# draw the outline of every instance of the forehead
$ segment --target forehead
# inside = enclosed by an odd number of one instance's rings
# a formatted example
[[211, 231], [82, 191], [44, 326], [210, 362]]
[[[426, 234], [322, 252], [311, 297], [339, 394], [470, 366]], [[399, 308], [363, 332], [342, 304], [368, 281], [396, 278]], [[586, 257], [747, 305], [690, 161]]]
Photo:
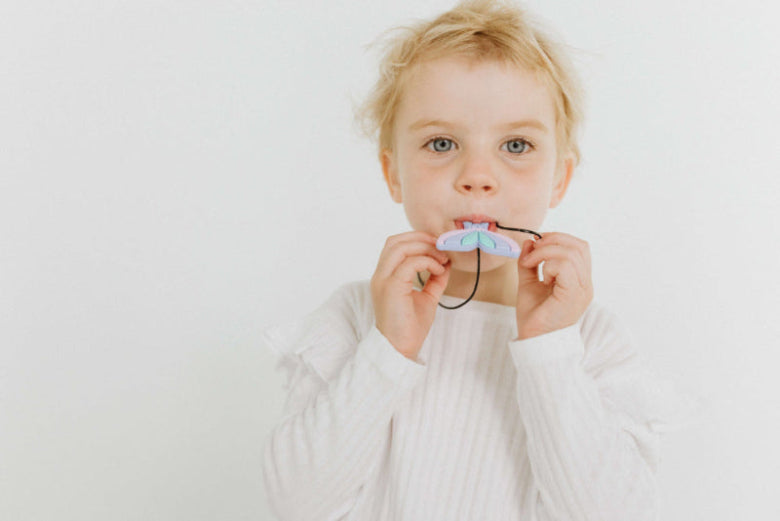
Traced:
[[447, 57], [421, 63], [412, 68], [405, 79], [397, 116], [398, 129], [408, 133], [410, 126], [422, 120], [443, 120], [471, 128], [483, 125], [491, 127], [515, 120], [537, 119], [550, 129], [554, 126], [555, 116], [552, 98], [547, 87], [538, 75], [511, 64], [497, 61], [475, 61], [460, 57]]

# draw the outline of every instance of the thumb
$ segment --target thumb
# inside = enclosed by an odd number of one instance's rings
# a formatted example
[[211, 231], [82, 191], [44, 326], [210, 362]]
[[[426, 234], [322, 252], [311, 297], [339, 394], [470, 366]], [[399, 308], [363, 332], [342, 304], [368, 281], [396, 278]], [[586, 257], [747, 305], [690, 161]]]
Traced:
[[528, 239], [522, 243], [521, 255], [518, 258], [518, 273], [520, 281], [529, 281], [531, 280], [538, 281], [538, 268], [536, 265], [528, 267], [522, 264], [523, 260], [534, 250], [535, 243], [532, 239]]
[[423, 291], [428, 293], [434, 297], [438, 301], [443, 293], [447, 286], [451, 270], [451, 259], [444, 267], [445, 271], [440, 275], [431, 273], [426, 282]]

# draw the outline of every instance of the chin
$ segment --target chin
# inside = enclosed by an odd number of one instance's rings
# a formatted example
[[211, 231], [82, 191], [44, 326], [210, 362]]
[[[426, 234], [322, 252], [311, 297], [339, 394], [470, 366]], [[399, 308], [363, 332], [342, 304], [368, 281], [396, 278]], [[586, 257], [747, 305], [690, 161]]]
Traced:
[[[452, 268], [463, 271], [470, 271], [476, 273], [477, 269], [477, 253], [473, 250], [466, 252], [458, 252], [448, 251], [447, 253], [451, 260]], [[490, 271], [504, 265], [513, 259], [506, 257], [490, 254], [480, 251], [480, 273]]]

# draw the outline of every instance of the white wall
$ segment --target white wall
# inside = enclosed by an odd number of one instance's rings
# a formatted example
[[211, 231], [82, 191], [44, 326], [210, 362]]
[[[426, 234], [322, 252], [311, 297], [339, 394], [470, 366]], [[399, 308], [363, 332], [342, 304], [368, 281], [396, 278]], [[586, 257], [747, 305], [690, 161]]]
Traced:
[[[262, 442], [278, 418], [283, 398], [271, 356], [258, 345], [262, 328], [314, 308], [342, 281], [370, 278], [386, 236], [410, 230], [402, 209], [387, 196], [372, 144], [353, 133], [350, 97], [359, 100], [374, 79], [376, 57], [361, 47], [391, 26], [434, 15], [454, 5], [449, 1], [210, 2], [61, 0], [5, 3], [0, 13], [0, 518], [10, 520], [190, 519], [271, 519], [261, 483]], [[660, 477], [665, 520], [778, 519], [776, 497], [780, 428], [777, 374], [780, 302], [778, 281], [780, 164], [777, 129], [780, 51], [775, 3], [758, 1], [535, 1], [526, 3], [573, 45], [590, 53], [578, 59], [589, 89], [588, 118], [582, 144], [584, 159], [562, 205], [549, 213], [544, 231], [565, 231], [590, 242], [596, 297], [618, 311], [657, 367], [715, 404], [701, 422], [666, 438]], [[332, 224], [349, 224], [363, 244], [332, 246], [326, 232]]]

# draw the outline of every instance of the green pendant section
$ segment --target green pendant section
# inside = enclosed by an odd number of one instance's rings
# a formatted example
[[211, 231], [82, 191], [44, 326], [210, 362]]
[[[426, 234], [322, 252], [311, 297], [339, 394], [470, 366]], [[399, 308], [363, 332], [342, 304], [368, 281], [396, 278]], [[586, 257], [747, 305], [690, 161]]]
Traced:
[[486, 247], [488, 248], [495, 249], [496, 245], [495, 241], [494, 241], [489, 237], [486, 234], [478, 232], [479, 236], [479, 241], [481, 245]]
[[466, 246], [471, 246], [477, 244], [489, 248], [496, 248], [496, 243], [490, 237], [485, 234], [476, 231], [464, 236], [461, 240], [461, 245]]
[[477, 242], [478, 238], [478, 232], [473, 232], [464, 236], [461, 240], [461, 245], [465, 246], [469, 246], [473, 245]]

